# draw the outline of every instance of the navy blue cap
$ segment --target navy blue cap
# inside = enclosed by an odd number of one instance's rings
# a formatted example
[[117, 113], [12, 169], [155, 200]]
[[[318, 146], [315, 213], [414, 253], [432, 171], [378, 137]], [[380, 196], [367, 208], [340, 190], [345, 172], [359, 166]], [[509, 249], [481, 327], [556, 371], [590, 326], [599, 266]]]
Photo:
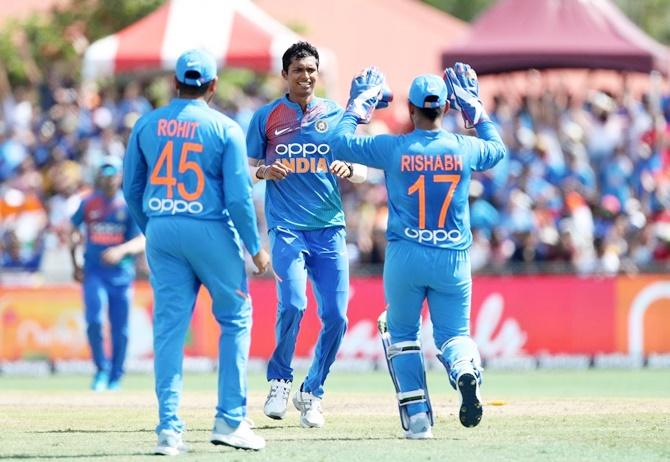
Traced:
[[[441, 77], [431, 74], [423, 74], [415, 78], [410, 86], [409, 95], [409, 101], [415, 106], [422, 108], [436, 108], [446, 106], [448, 92], [446, 85]], [[430, 97], [430, 101], [425, 100]]]
[[215, 58], [208, 52], [202, 49], [193, 49], [183, 53], [178, 59], [176, 65], [175, 74], [178, 81], [189, 86], [199, 87], [206, 84], [216, 78], [217, 74], [217, 67]]

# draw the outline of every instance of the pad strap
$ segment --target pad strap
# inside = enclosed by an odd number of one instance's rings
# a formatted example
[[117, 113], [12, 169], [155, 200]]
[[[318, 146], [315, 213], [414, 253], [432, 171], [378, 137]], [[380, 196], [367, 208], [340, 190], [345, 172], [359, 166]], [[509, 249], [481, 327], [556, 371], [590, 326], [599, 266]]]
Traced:
[[421, 350], [421, 346], [419, 341], [404, 341], [389, 345], [387, 354], [389, 360], [399, 355], [408, 354], [420, 354]]
[[426, 392], [422, 389], [415, 390], [404, 392], [400, 392], [396, 395], [400, 406], [404, 406], [408, 405], [422, 402], [426, 402]]

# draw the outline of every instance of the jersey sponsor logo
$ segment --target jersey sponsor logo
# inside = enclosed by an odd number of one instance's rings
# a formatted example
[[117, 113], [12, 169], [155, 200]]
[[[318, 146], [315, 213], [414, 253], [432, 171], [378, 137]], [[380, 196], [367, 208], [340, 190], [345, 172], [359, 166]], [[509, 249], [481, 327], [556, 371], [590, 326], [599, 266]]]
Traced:
[[275, 129], [274, 133], [276, 137], [277, 136], [280, 136], [292, 130], [291, 126], [286, 128], [280, 129]]
[[323, 120], [318, 120], [315, 124], [315, 128], [317, 132], [321, 133], [325, 133], [328, 129], [328, 125], [327, 121], [322, 119]]
[[463, 239], [463, 235], [460, 230], [456, 229], [449, 230], [441, 229], [432, 230], [430, 229], [415, 229], [406, 227], [404, 231], [405, 236], [420, 243], [429, 243], [435, 245], [439, 245], [445, 243], [456, 243]]
[[278, 144], [275, 148], [275, 153], [280, 156], [297, 157], [301, 156], [304, 157], [311, 155], [317, 155], [326, 156], [330, 151], [330, 145], [323, 143], [319, 144], [309, 143], [291, 143], [287, 144]]
[[121, 224], [102, 222], [95, 222], [90, 224], [88, 230], [89, 239], [91, 243], [99, 245], [117, 245], [124, 242], [125, 226]]
[[175, 215], [176, 214], [187, 213], [196, 215], [201, 213], [205, 209], [202, 203], [198, 201], [187, 201], [179, 199], [166, 199], [168, 198], [161, 199], [153, 197], [148, 202], [148, 208], [153, 211], [165, 214]]

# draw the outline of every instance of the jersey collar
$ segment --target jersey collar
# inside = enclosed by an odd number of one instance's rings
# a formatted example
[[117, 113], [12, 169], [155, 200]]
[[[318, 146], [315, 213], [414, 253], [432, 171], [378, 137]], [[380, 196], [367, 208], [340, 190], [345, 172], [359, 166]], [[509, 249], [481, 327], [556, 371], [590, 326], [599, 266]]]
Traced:
[[[288, 93], [285, 93], [283, 99], [285, 103], [286, 104], [300, 111], [302, 111], [302, 109], [300, 105], [290, 100], [289, 97]], [[314, 108], [318, 103], [319, 98], [315, 96], [311, 99], [311, 101], [307, 104], [306, 108], [306, 112]]]
[[208, 107], [208, 103], [201, 99], [179, 98], [174, 98], [173, 101], [175, 104], [182, 105], [192, 104], [204, 107]]

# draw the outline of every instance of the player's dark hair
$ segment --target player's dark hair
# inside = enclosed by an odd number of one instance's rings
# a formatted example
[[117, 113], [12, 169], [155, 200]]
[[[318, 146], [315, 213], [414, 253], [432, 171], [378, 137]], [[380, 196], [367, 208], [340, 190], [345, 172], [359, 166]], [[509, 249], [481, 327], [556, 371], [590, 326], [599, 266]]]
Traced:
[[178, 95], [186, 97], [199, 97], [204, 96], [214, 81], [208, 83], [199, 87], [188, 85], [184, 83], [177, 81]]
[[[443, 107], [431, 108], [427, 108], [415, 106], [419, 112], [422, 116], [430, 121], [434, 121], [442, 114], [444, 109]], [[438, 102], [438, 96], [434, 95], [430, 95], [425, 98], [425, 102]]]
[[285, 52], [282, 57], [282, 63], [283, 69], [286, 73], [293, 59], [298, 60], [312, 56], [316, 59], [317, 70], [319, 67], [319, 54], [317, 49], [309, 43], [304, 41], [300, 41], [290, 46]]

